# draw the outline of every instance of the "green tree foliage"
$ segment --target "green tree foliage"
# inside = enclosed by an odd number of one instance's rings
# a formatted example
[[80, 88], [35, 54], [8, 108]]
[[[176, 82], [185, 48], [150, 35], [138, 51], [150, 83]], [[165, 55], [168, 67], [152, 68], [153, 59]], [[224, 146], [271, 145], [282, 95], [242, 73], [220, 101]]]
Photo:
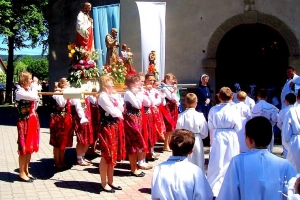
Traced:
[[16, 60], [14, 63], [14, 71], [13, 82], [17, 82], [18, 81], [18, 77], [20, 73], [27, 70], [27, 65], [23, 62], [20, 60]]
[[6, 74], [2, 72], [0, 72], [0, 84], [5, 84], [6, 82]]
[[14, 66], [13, 64], [14, 60], [14, 50], [17, 49], [19, 50], [23, 48], [33, 48], [38, 45], [42, 45], [45, 47], [42, 49], [46, 50], [45, 46], [48, 33], [48, 25], [43, 16], [43, 9], [45, 9], [48, 4], [48, 0], [0, 0], [0, 35], [4, 35], [4, 43], [8, 44], [8, 58], [6, 86], [6, 102], [11, 103], [11, 93], [13, 84]]
[[33, 74], [32, 75], [37, 77], [40, 80], [47, 80], [49, 79], [48, 75], [48, 71], [49, 65], [48, 61], [46, 58], [34, 59], [28, 56], [21, 61], [27, 66], [27, 71], [28, 71]]

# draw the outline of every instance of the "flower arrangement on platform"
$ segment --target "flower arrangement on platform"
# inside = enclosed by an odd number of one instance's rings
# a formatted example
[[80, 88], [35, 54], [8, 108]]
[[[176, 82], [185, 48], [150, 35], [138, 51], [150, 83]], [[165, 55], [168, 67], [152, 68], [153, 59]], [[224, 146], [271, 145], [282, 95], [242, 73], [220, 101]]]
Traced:
[[87, 51], [84, 47], [79, 47], [74, 44], [76, 43], [73, 43], [68, 45], [69, 53], [68, 57], [72, 59], [71, 62], [70, 66], [71, 66], [68, 72], [69, 76], [68, 77], [69, 82], [72, 84], [72, 83], [76, 83], [76, 86], [79, 87], [81, 86], [81, 79], [91, 79], [98, 78], [100, 77], [100, 73], [98, 68], [97, 67], [95, 60], [99, 60], [99, 54], [100, 52], [96, 50], [91, 52]]
[[152, 64], [148, 66], [147, 73], [149, 73], [154, 74], [154, 75], [157, 81], [159, 78], [159, 72], [158, 72], [155, 64]]
[[102, 70], [101, 75], [106, 74], [111, 76], [114, 77], [115, 80], [114, 83], [123, 83], [125, 82], [125, 78], [127, 73], [127, 70], [124, 64], [122, 59], [120, 58], [118, 58], [117, 62], [110, 65], [104, 65], [102, 68]]

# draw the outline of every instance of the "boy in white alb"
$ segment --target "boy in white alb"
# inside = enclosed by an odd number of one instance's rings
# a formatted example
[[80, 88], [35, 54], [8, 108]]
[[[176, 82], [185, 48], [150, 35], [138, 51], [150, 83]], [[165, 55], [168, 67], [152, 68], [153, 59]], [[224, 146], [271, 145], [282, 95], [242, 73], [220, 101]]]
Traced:
[[153, 200], [184, 200], [182, 199], [191, 200], [189, 199], [198, 200], [212, 200], [213, 196], [211, 189], [208, 183], [204, 173], [199, 167], [191, 163], [187, 160], [187, 156], [192, 153], [195, 140], [194, 134], [190, 131], [182, 129], [177, 129], [171, 136], [169, 145], [172, 150], [172, 156], [170, 156], [168, 160], [156, 166], [153, 173], [151, 187], [151, 196]]
[[[260, 89], [258, 92], [257, 98], [259, 102], [255, 105], [251, 111], [251, 116], [253, 117], [262, 116], [266, 118], [271, 122], [273, 128], [276, 123], [277, 123], [278, 119], [278, 114], [279, 110], [273, 105], [267, 102], [266, 103], [267, 95], [267, 91], [264, 89]], [[268, 148], [270, 152], [272, 152], [274, 144], [274, 133], [272, 139], [272, 140]]]
[[243, 153], [249, 151], [246, 145], [245, 140], [245, 136], [244, 134], [245, 130], [244, 130], [246, 122], [250, 119], [251, 119], [251, 114], [249, 106], [246, 103], [245, 105], [245, 100], [247, 96], [247, 94], [243, 91], [239, 91], [237, 94], [237, 98], [238, 102], [234, 105], [232, 106], [235, 107], [237, 109], [240, 115], [242, 124], [242, 128], [237, 132], [240, 146], [240, 152]]
[[264, 117], [260, 116], [251, 119], [247, 122], [245, 127], [246, 143], [250, 151], [236, 156], [232, 159], [228, 168], [220, 191], [217, 200], [263, 200], [261, 199], [270, 200], [279, 200], [288, 199], [283, 195], [288, 193], [287, 182], [297, 174], [291, 163], [286, 160], [276, 156], [269, 152], [267, 148], [272, 138], [272, 124]]
[[178, 119], [177, 122], [176, 129], [186, 129], [194, 133], [195, 137], [194, 151], [190, 154], [188, 156], [188, 160], [204, 170], [204, 152], [202, 139], [205, 139], [208, 135], [208, 126], [203, 114], [195, 110], [195, 109], [197, 105], [197, 96], [193, 93], [188, 93], [185, 98], [185, 101], [187, 108], [184, 112], [180, 114]]
[[300, 161], [299, 157], [300, 151], [300, 106], [300, 93], [298, 93], [297, 100], [298, 104], [296, 107], [292, 107], [289, 111], [284, 118], [282, 129], [282, 136], [285, 146], [287, 149], [287, 161], [288, 159], [300, 174]]
[[207, 178], [215, 197], [216, 195], [217, 197], [221, 186], [228, 166], [232, 158], [237, 155], [240, 151], [238, 138], [237, 133], [242, 127], [240, 116], [236, 109], [230, 104], [232, 97], [232, 91], [227, 87], [222, 87], [219, 92], [218, 96], [221, 102], [218, 106], [211, 107], [208, 117], [208, 126], [210, 133], [212, 137], [209, 164], [208, 163]]
[[[296, 97], [294, 93], [288, 93], [285, 97], [285, 103], [286, 107], [280, 110], [279, 113], [278, 119], [277, 126], [281, 131], [282, 129], [283, 121], [286, 116], [286, 115], [293, 106], [294, 108], [294, 105], [296, 101]], [[286, 145], [282, 136], [282, 141], [283, 153], [285, 159], [287, 156], [287, 152]], [[282, 134], [283, 136], [283, 133]]]

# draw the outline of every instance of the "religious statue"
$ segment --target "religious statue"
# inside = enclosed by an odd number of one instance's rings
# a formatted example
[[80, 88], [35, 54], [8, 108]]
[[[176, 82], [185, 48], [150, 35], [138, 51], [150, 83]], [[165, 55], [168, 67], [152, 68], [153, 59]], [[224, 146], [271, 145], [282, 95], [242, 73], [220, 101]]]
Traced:
[[123, 44], [122, 47], [121, 53], [121, 57], [126, 68], [127, 72], [126, 76], [132, 75], [136, 74], [136, 72], [132, 65], [133, 61], [132, 58], [133, 60], [133, 53], [131, 52], [129, 46], [128, 48], [126, 44]]
[[149, 55], [149, 65], [153, 65], [151, 64], [155, 65], [156, 63], [156, 53], [153, 49]]
[[106, 45], [107, 49], [106, 61], [106, 65], [110, 65], [114, 62], [115, 64], [118, 58], [118, 50], [119, 44], [117, 40], [117, 34], [118, 32], [116, 28], [112, 28], [110, 33], [106, 35], [105, 40]]
[[90, 3], [86, 2], [83, 6], [77, 17], [77, 21], [76, 28], [77, 32], [76, 41], [76, 46], [81, 47], [90, 52], [94, 50], [94, 46], [93, 27], [93, 20], [89, 15], [91, 8], [92, 7]]
[[255, 7], [255, 0], [244, 0], [245, 7], [244, 9], [245, 13], [247, 11], [255, 10], [254, 5]]

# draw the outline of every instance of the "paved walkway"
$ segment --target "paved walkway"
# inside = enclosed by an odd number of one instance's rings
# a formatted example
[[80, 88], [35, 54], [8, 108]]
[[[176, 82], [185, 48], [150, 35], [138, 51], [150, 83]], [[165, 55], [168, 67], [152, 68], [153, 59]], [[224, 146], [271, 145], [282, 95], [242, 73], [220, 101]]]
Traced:
[[[117, 191], [113, 194], [103, 192], [99, 193], [100, 189], [100, 177], [98, 168], [100, 157], [96, 155], [90, 158], [92, 161], [92, 166], [84, 167], [76, 165], [76, 158], [75, 147], [66, 150], [66, 162], [74, 165], [71, 169], [57, 173], [53, 168], [53, 161], [52, 146], [49, 145], [49, 129], [47, 128], [48, 114], [46, 110], [40, 110], [39, 114], [41, 119], [41, 128], [40, 148], [39, 152], [32, 155], [30, 166], [30, 172], [39, 179], [31, 183], [18, 182], [18, 169], [17, 138], [17, 129], [15, 125], [17, 115], [15, 108], [8, 108], [6, 109], [0, 108], [0, 200], [13, 199], [25, 199], [32, 200], [41, 199], [46, 200], [50, 199], [59, 200], [66, 199], [70, 200], [81, 199], [136, 199], [140, 200], [145, 199], [151, 199], [151, 191], [150, 187], [153, 169], [145, 171], [146, 176], [141, 178], [128, 176], [130, 171], [129, 162], [125, 161], [117, 165], [115, 169], [114, 184], [122, 187], [123, 191]], [[157, 161], [150, 163], [154, 166], [166, 160], [172, 154], [169, 152], [162, 152], [162, 143], [157, 143], [156, 150], [162, 154]], [[205, 147], [205, 157], [208, 158], [208, 147]], [[281, 149], [277, 145], [275, 152], [280, 153]]]

